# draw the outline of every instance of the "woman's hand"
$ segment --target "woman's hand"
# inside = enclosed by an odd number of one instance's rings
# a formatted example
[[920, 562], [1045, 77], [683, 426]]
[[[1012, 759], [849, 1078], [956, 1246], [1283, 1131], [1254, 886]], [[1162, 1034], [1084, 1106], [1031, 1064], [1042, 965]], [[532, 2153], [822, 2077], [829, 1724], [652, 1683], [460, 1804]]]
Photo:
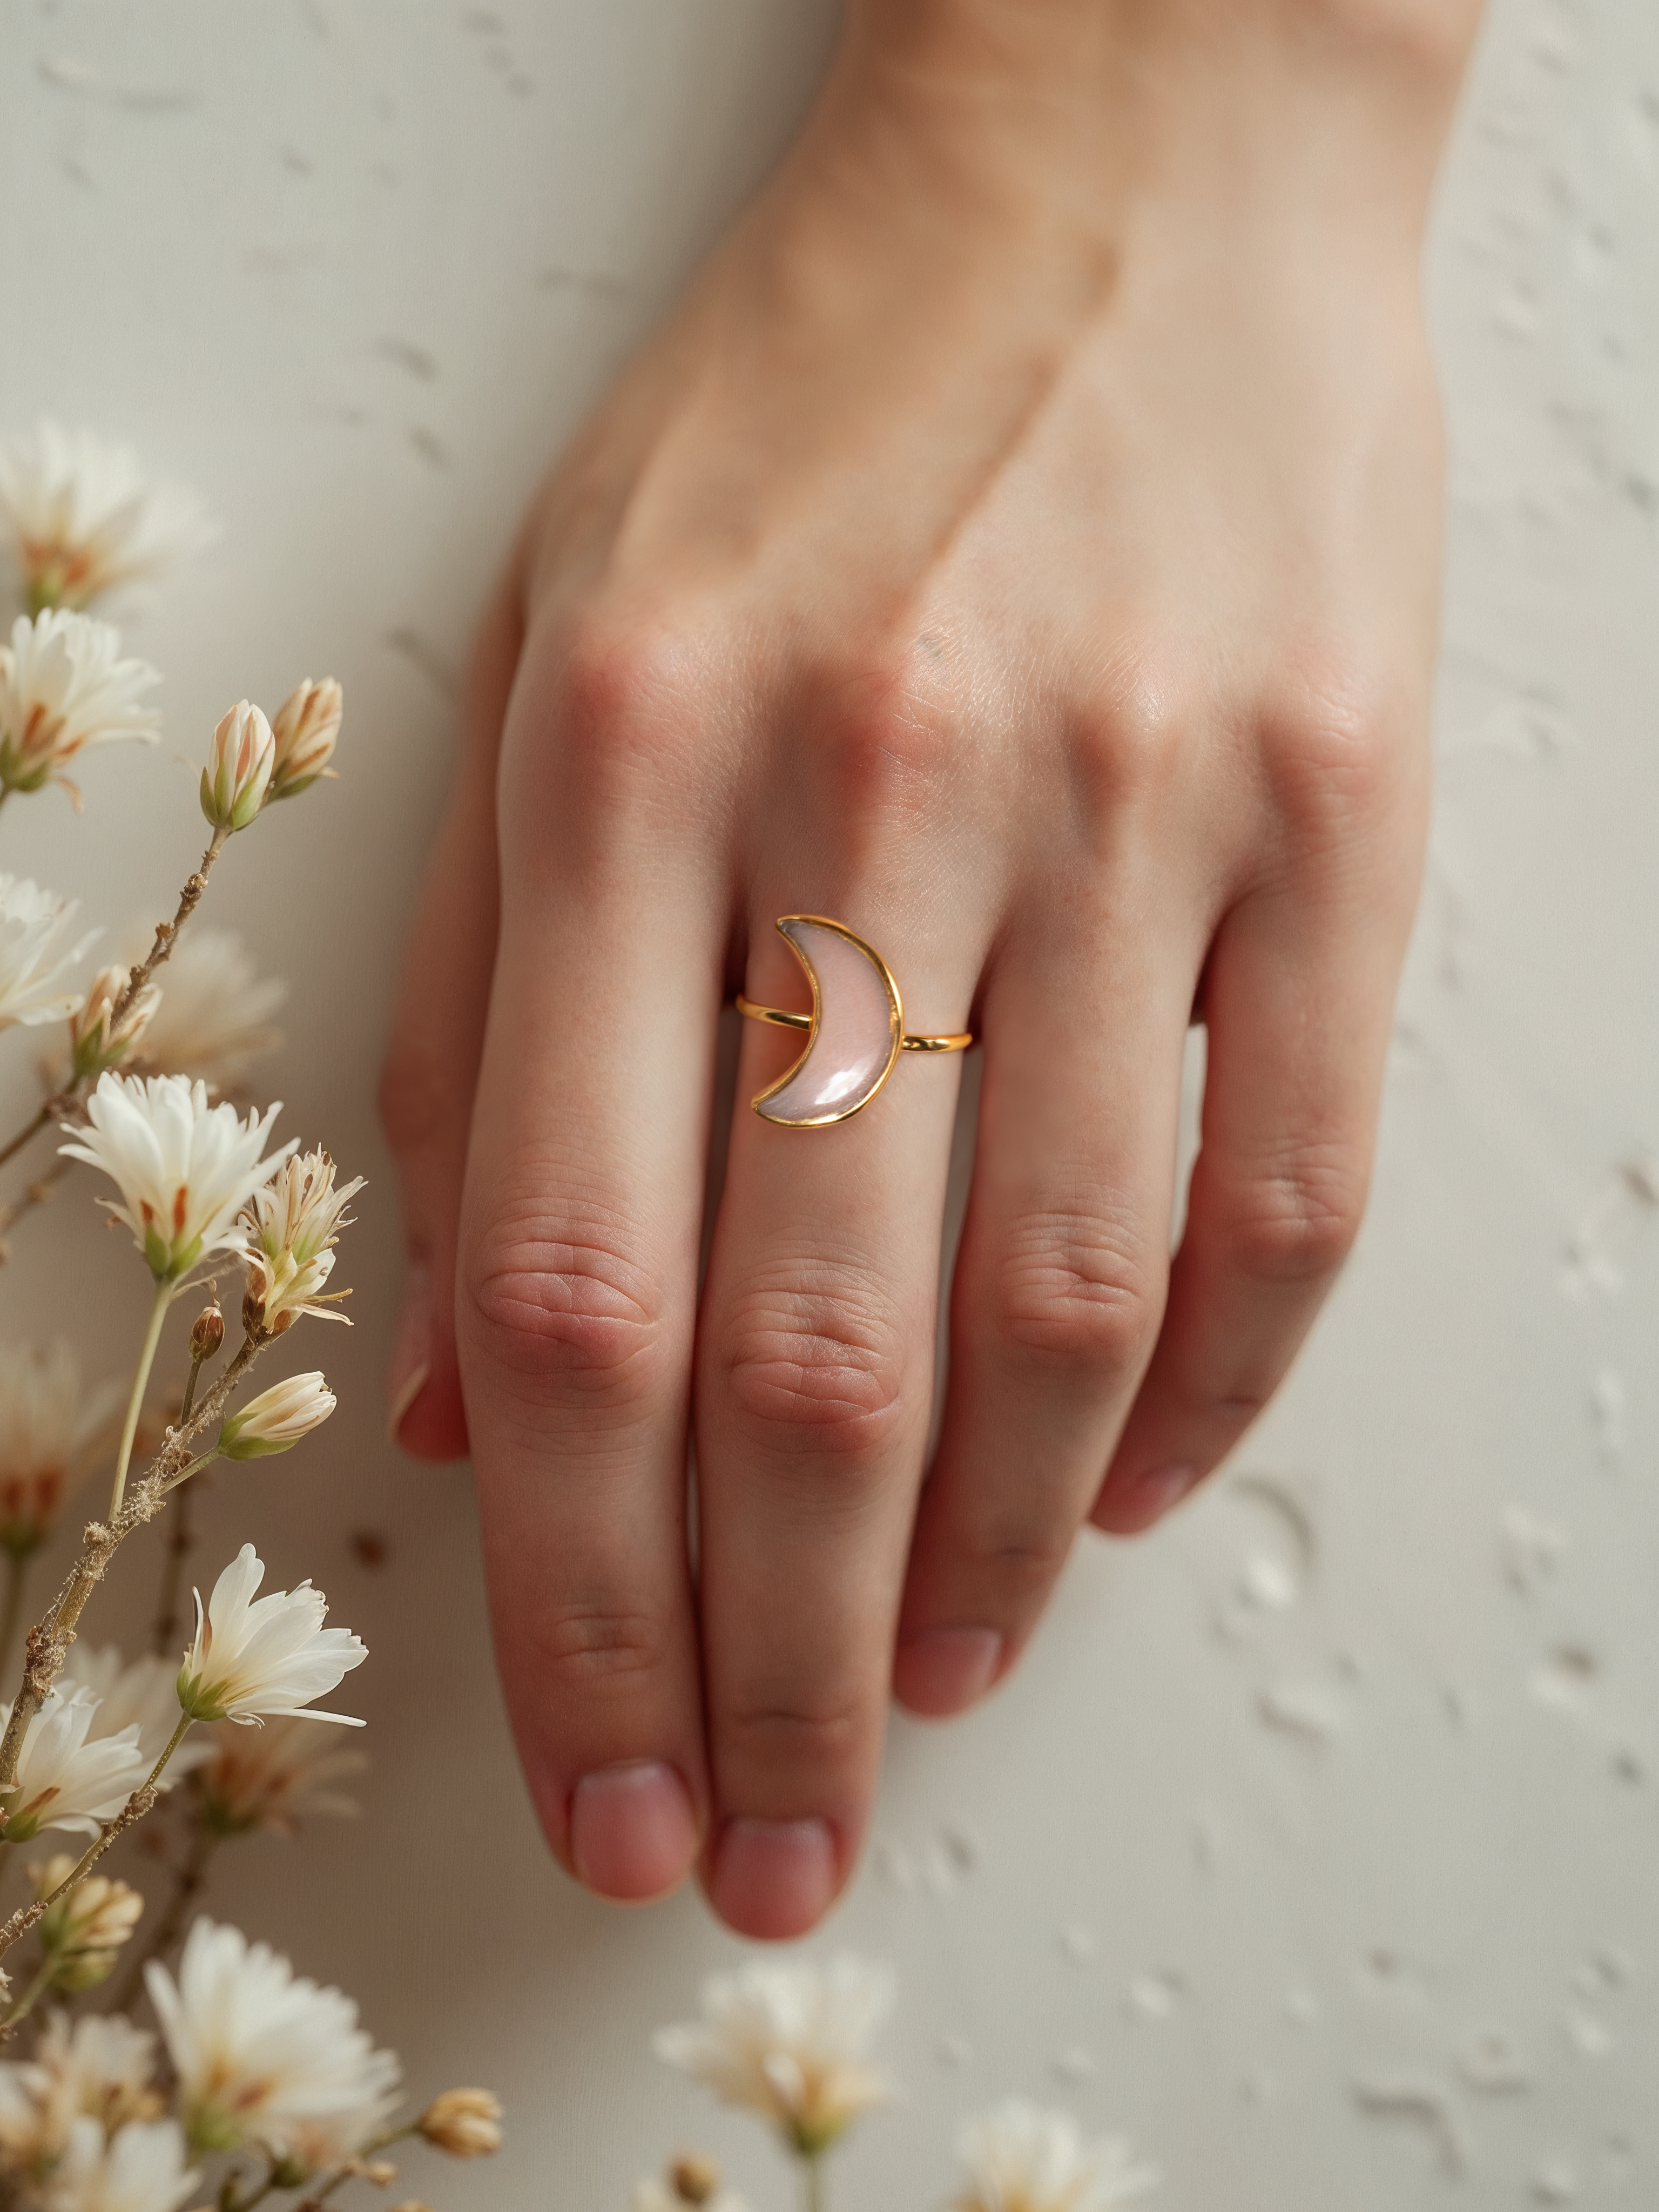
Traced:
[[[890, 1688], [924, 1714], [962, 1710], [1015, 1663], [1080, 1526], [1145, 1528], [1220, 1461], [1280, 1380], [1358, 1227], [1424, 833], [1440, 518], [1439, 419], [1416, 289], [1425, 199], [1473, 13], [1446, 0], [857, 1], [825, 97], [785, 167], [560, 464], [536, 504], [477, 648], [457, 789], [422, 893], [384, 1088], [416, 1272], [394, 1381], [402, 1440], [427, 1456], [474, 1451], [500, 1663], [526, 1774], [554, 1850], [598, 1892], [637, 1899], [672, 1887], [698, 1856], [715, 1909], [744, 1933], [788, 1936], [812, 1925], [849, 1875], [867, 1820]], [[951, 1308], [949, 1403], [925, 1490], [942, 1209], [960, 1062], [908, 1054], [868, 1109], [830, 1130], [785, 1132], [739, 1109], [702, 1296], [698, 1253], [719, 1008], [735, 989], [786, 1006], [805, 997], [775, 917], [834, 915], [886, 955], [914, 1030], [976, 1031], [985, 1054], [977, 1154]], [[1179, 1253], [1168, 1260], [1182, 1044], [1196, 1004], [1209, 1033], [1203, 1140]], [[739, 1101], [780, 1074], [799, 1041], [745, 1030]], [[687, 1565], [687, 1436], [697, 1462], [697, 1572]]]

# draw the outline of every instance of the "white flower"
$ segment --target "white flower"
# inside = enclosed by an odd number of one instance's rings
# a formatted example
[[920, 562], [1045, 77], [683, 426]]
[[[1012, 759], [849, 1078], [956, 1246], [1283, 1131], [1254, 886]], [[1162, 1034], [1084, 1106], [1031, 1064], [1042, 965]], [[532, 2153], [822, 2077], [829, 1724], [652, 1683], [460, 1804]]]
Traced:
[[[78, 1640], [70, 1646], [59, 1680], [83, 1689], [97, 1702], [88, 1741], [106, 1739], [136, 1724], [147, 1771], [154, 1765], [170, 1741], [179, 1718], [175, 1666], [158, 1656], [143, 1655], [127, 1665], [117, 1646], [92, 1649]], [[157, 1788], [163, 1792], [213, 1756], [213, 1744], [204, 1733], [187, 1734], [161, 1776]]]
[[196, 925], [179, 939], [165, 967], [161, 1006], [152, 1017], [134, 1060], [146, 1073], [178, 1075], [204, 1082], [211, 1093], [235, 1092], [253, 1061], [281, 1045], [281, 1035], [270, 1020], [288, 994], [282, 978], [259, 978], [252, 957], [234, 933]]
[[117, 586], [152, 575], [206, 544], [212, 533], [193, 497], [174, 489], [148, 484], [131, 449], [105, 441], [89, 433], [69, 434], [52, 421], [43, 421], [32, 438], [0, 450], [0, 520], [14, 540], [14, 555], [33, 610], [60, 605], [78, 608]]
[[[143, 1895], [123, 1881], [96, 1874], [87, 1876], [46, 1911], [35, 1928], [42, 1948], [52, 1960], [50, 1987], [76, 1993], [99, 1985], [112, 1970], [121, 1946], [130, 1938], [145, 1907]], [[77, 1863], [76, 1855], [65, 1852], [29, 1865], [27, 1872], [37, 1899], [48, 1899], [70, 1878]]]
[[265, 1140], [281, 1106], [240, 1119], [229, 1103], [210, 1104], [205, 1085], [178, 1076], [131, 1078], [105, 1073], [87, 1103], [88, 1127], [64, 1124], [66, 1133], [82, 1140], [61, 1146], [59, 1152], [104, 1170], [121, 1189], [121, 1202], [104, 1200], [112, 1214], [129, 1226], [158, 1280], [176, 1279], [209, 1253], [246, 1249], [246, 1236], [237, 1217], [248, 1199], [295, 1147], [292, 1139], [270, 1158], [263, 1157]]
[[[134, 1724], [106, 1739], [91, 1736], [96, 1702], [79, 1686], [66, 1692], [54, 1685], [25, 1731], [15, 1790], [7, 1795], [6, 1841], [27, 1841], [43, 1828], [56, 1826], [94, 1836], [101, 1820], [117, 1814], [149, 1773]], [[9, 1723], [11, 1707], [5, 1705], [0, 1728]]]
[[263, 1393], [223, 1422], [217, 1442], [221, 1454], [233, 1462], [287, 1451], [325, 1421], [335, 1409], [337, 1401], [319, 1370], [289, 1377]]
[[243, 829], [257, 817], [265, 802], [276, 758], [272, 731], [262, 710], [245, 699], [228, 710], [214, 730], [208, 763], [202, 775], [199, 796], [203, 812], [216, 830], [228, 833]]
[[182, 2112], [194, 2147], [222, 2151], [252, 2141], [309, 2171], [362, 2149], [382, 2128], [394, 2104], [401, 2071], [394, 2054], [377, 2049], [357, 2024], [357, 2008], [338, 1990], [294, 1976], [289, 1962], [263, 1943], [250, 1944], [239, 1930], [202, 1918], [194, 1924], [185, 1946], [177, 1983], [155, 1961], [145, 1969], [149, 1994], [176, 2071]]
[[196, 1719], [254, 1722], [263, 1717], [290, 1717], [304, 1710], [313, 1719], [354, 1726], [364, 1724], [351, 1717], [311, 1711], [308, 1701], [337, 1687], [345, 1674], [367, 1658], [367, 1648], [349, 1630], [324, 1628], [326, 1600], [307, 1582], [290, 1592], [276, 1592], [254, 1599], [264, 1571], [251, 1544], [246, 1544], [218, 1578], [205, 1611], [197, 1592], [197, 1635], [178, 1677], [179, 1705]]
[[955, 2212], [1109, 2212], [1146, 2193], [1159, 2179], [1156, 2169], [1135, 2164], [1128, 2144], [1113, 2136], [1085, 2144], [1077, 2123], [1068, 2113], [1044, 2111], [1016, 2097], [966, 2124], [958, 2141], [958, 2153], [968, 2175], [968, 2187], [956, 2201]]
[[332, 1268], [338, 1232], [352, 1223], [344, 1208], [365, 1182], [361, 1176], [336, 1189], [334, 1164], [326, 1152], [319, 1151], [289, 1159], [270, 1180], [252, 1194], [244, 1217], [250, 1236], [244, 1322], [270, 1335], [281, 1334], [303, 1314], [344, 1322], [333, 1303], [344, 1293], [323, 1293]]
[[331, 1730], [301, 1715], [252, 1729], [228, 1722], [216, 1724], [205, 1739], [210, 1753], [197, 1784], [203, 1817], [213, 1833], [234, 1837], [263, 1828], [289, 1835], [297, 1834], [302, 1817], [312, 1815], [356, 1816], [361, 1808], [332, 1786], [345, 1777], [362, 1771], [368, 1762], [360, 1752], [342, 1747]]
[[701, 2021], [659, 2030], [653, 2045], [659, 2057], [704, 2082], [726, 2101], [751, 2111], [776, 2124], [792, 2147], [805, 2156], [817, 2156], [861, 2112], [890, 2100], [892, 2084], [864, 2059], [866, 2047], [894, 2001], [891, 1970], [841, 1954], [822, 1967], [810, 1961], [751, 1960], [733, 1973], [710, 1977], [702, 1988]]
[[60, 1340], [44, 1351], [27, 1345], [0, 1345], [0, 1545], [16, 1554], [27, 1554], [52, 1531], [64, 1502], [92, 1467], [100, 1448], [112, 1440], [125, 1393], [118, 1381], [88, 1389], [83, 1383], [76, 1356], [68, 1343]]
[[131, 969], [123, 963], [105, 967], [95, 975], [81, 1006], [70, 1016], [70, 1050], [68, 1067], [63, 1072], [72, 1079], [81, 1080], [129, 1060], [161, 1002], [161, 988], [151, 981], [140, 988], [117, 1023], [114, 1017], [131, 985]]
[[335, 774], [328, 765], [336, 747], [343, 711], [342, 686], [331, 677], [316, 684], [307, 678], [285, 699], [272, 723], [275, 757], [269, 796], [275, 799], [300, 794], [321, 775]]
[[30, 2062], [0, 2063], [0, 2152], [9, 2167], [40, 2166], [61, 2154], [75, 2119], [85, 2115], [112, 2132], [131, 2120], [148, 2118], [161, 2110], [161, 2100], [152, 2089], [155, 2039], [120, 2017], [82, 2016], [71, 2028], [66, 2014], [53, 2013]]
[[0, 646], [0, 786], [23, 793], [39, 789], [49, 778], [62, 781], [64, 766], [86, 746], [129, 738], [155, 743], [161, 725], [158, 712], [138, 702], [160, 679], [159, 672], [140, 659], [121, 659], [119, 634], [112, 625], [65, 610], [15, 620], [9, 645]]
[[177, 2123], [170, 2119], [131, 2122], [109, 2136], [95, 2119], [82, 2117], [73, 2124], [61, 2164], [54, 2169], [42, 2199], [44, 2212], [175, 2212], [194, 2189], [200, 2174], [186, 2169], [184, 2136]]
[[0, 1029], [16, 1024], [30, 1025], [65, 1019], [81, 1005], [81, 993], [65, 987], [67, 969], [81, 960], [98, 933], [94, 929], [70, 948], [63, 941], [79, 905], [42, 889], [31, 879], [0, 872]]

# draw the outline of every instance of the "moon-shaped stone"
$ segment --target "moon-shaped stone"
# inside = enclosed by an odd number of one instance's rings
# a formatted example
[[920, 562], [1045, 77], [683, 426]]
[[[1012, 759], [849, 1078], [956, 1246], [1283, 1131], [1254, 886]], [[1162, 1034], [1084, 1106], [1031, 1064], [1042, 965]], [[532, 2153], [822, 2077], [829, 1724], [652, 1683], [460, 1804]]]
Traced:
[[752, 1102], [761, 1117], [784, 1127], [813, 1127], [845, 1119], [867, 1103], [884, 1082], [900, 1053], [902, 1018], [899, 997], [889, 972], [867, 946], [837, 925], [806, 916], [783, 917], [776, 926], [795, 953], [813, 988], [812, 1028], [805, 1053], [781, 1079]]

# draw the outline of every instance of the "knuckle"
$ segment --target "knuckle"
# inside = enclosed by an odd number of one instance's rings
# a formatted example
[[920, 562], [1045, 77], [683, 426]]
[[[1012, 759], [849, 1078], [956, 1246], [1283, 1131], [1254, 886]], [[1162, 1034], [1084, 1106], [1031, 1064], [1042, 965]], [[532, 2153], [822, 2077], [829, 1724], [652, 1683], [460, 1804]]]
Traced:
[[562, 757], [576, 773], [586, 798], [617, 802], [683, 787], [702, 752], [698, 707], [711, 653], [705, 621], [690, 611], [656, 610], [648, 614], [593, 605], [573, 613], [563, 632], [554, 691]]
[[843, 833], [888, 827], [898, 830], [933, 815], [945, 782], [958, 763], [958, 724], [940, 671], [923, 639], [884, 645], [860, 657], [849, 668], [819, 678], [821, 740], [811, 751], [818, 813]]
[[668, 1656], [663, 1624], [651, 1614], [617, 1602], [615, 1597], [594, 1593], [570, 1596], [547, 1612], [538, 1625], [533, 1658], [543, 1693], [550, 1683], [580, 1693], [615, 1682], [626, 1686], [663, 1671]]
[[997, 1344], [1042, 1367], [1079, 1374], [1110, 1388], [1139, 1370], [1155, 1334], [1161, 1307], [1159, 1280], [1139, 1227], [1113, 1212], [1052, 1204], [1033, 1208], [1015, 1222], [1005, 1237], [991, 1284], [990, 1322]]
[[1400, 785], [1411, 709], [1399, 690], [1358, 654], [1337, 652], [1304, 657], [1291, 665], [1285, 685], [1267, 704], [1264, 715], [1264, 747], [1272, 789], [1278, 806], [1291, 825], [1314, 834], [1338, 830], [1352, 822], [1373, 820], [1387, 809]]
[[728, 1706], [720, 1716], [720, 1730], [742, 1760], [766, 1772], [775, 1772], [780, 1765], [821, 1778], [854, 1761], [867, 1735], [869, 1724], [866, 1707], [852, 1700], [831, 1696], [817, 1701], [781, 1694], [773, 1698], [752, 1698]]
[[890, 1442], [904, 1413], [902, 1331], [888, 1297], [859, 1270], [818, 1267], [809, 1278], [754, 1283], [735, 1298], [720, 1333], [718, 1358], [730, 1402], [746, 1427], [772, 1447], [873, 1458]]
[[1073, 775], [1079, 808], [1085, 817], [1097, 823], [1113, 821], [1167, 782], [1188, 733], [1209, 711], [1198, 692], [1192, 667], [1158, 641], [1139, 641], [1121, 646], [1114, 659], [1108, 681], [1073, 711], [1070, 731]]
[[1069, 1531], [1061, 1533], [1048, 1526], [1012, 1522], [968, 1531], [962, 1543], [963, 1564], [975, 1579], [994, 1586], [1005, 1599], [1019, 1605], [1038, 1601], [1047, 1594], [1063, 1568], [1070, 1551]]
[[1317, 1280], [1334, 1273], [1349, 1255], [1363, 1218], [1368, 1180], [1365, 1161], [1344, 1148], [1310, 1146], [1267, 1171], [1245, 1180], [1224, 1217], [1224, 1238], [1234, 1263], [1245, 1275], [1289, 1285]]
[[490, 1368], [544, 1396], [604, 1407], [635, 1405], [653, 1395], [665, 1352], [661, 1302], [650, 1268], [615, 1220], [507, 1217], [492, 1224], [472, 1258], [465, 1282], [476, 1346]]

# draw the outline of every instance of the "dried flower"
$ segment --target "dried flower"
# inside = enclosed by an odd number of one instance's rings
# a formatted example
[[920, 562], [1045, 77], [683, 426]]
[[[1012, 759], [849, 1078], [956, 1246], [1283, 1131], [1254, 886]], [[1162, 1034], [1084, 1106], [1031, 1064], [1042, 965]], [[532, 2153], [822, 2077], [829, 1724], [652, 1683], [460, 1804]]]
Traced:
[[95, 975], [80, 1008], [69, 1017], [71, 1079], [83, 1080], [127, 1061], [160, 1005], [162, 993], [154, 982], [144, 985], [117, 1022], [112, 1018], [130, 984], [131, 971], [125, 964], [108, 965]]
[[226, 712], [216, 726], [211, 741], [209, 763], [201, 777], [200, 795], [202, 811], [216, 831], [227, 834], [246, 828], [257, 816], [265, 803], [275, 760], [274, 741], [269, 723], [261, 709], [244, 699]]
[[291, 1376], [264, 1392], [222, 1424], [217, 1444], [222, 1455], [234, 1462], [287, 1451], [324, 1422], [334, 1411], [337, 1402], [319, 1370]]
[[80, 608], [117, 586], [149, 577], [201, 548], [214, 534], [192, 495], [146, 481], [131, 449], [107, 442], [89, 433], [68, 434], [52, 421], [42, 421], [33, 436], [0, 450], [0, 524], [7, 527], [32, 611], [59, 605]]
[[268, 796], [274, 800], [300, 794], [320, 776], [335, 775], [328, 764], [334, 752], [343, 717], [343, 691], [337, 681], [331, 678], [316, 684], [307, 678], [284, 701], [271, 725], [276, 756]]
[[179, 1706], [197, 1720], [252, 1722], [264, 1717], [290, 1717], [304, 1710], [312, 1719], [353, 1726], [363, 1726], [361, 1719], [311, 1710], [308, 1701], [330, 1691], [368, 1656], [367, 1649], [349, 1631], [324, 1628], [326, 1600], [307, 1582], [293, 1590], [253, 1598], [265, 1571], [252, 1545], [246, 1543], [218, 1578], [205, 1611], [197, 1592], [197, 1634], [177, 1680]]
[[955, 2201], [955, 2212], [1109, 2212], [1146, 2193], [1159, 2179], [1155, 2169], [1134, 2164], [1128, 2144], [1112, 2136], [1085, 2144], [1076, 2121], [1067, 2113], [1042, 2110], [1016, 2097], [968, 2124], [958, 2140], [958, 2153], [968, 2175], [968, 2186]]
[[143, 659], [120, 658], [120, 635], [112, 625], [65, 610], [15, 620], [9, 645], [0, 645], [0, 788], [27, 793], [55, 779], [75, 793], [64, 772], [66, 763], [86, 746], [129, 739], [155, 742], [161, 716], [138, 702], [160, 679], [159, 672]]
[[228, 1722], [217, 1723], [204, 1739], [210, 1754], [196, 1784], [201, 1816], [211, 1832], [228, 1838], [264, 1829], [290, 1836], [297, 1833], [303, 1818], [314, 1815], [355, 1817], [360, 1809], [356, 1801], [339, 1793], [332, 1785], [368, 1765], [366, 1758], [309, 1717], [302, 1716], [273, 1722], [256, 1730]]
[[286, 997], [287, 985], [279, 978], [259, 978], [252, 958], [234, 933], [198, 925], [179, 939], [167, 962], [162, 1003], [146, 1031], [135, 1062], [146, 1073], [179, 1075], [204, 1082], [211, 1094], [236, 1092], [253, 1062], [281, 1044], [281, 1035], [269, 1018]]
[[[170, 1741], [179, 1717], [175, 1685], [177, 1669], [165, 1659], [144, 1654], [128, 1664], [116, 1645], [95, 1649], [77, 1639], [67, 1651], [60, 1680], [68, 1687], [81, 1687], [96, 1702], [88, 1741], [105, 1740], [134, 1725], [138, 1729], [138, 1747], [147, 1770], [154, 1766]], [[185, 1735], [158, 1779], [157, 1789], [164, 1793], [213, 1755], [210, 1740], [200, 1734]]]
[[98, 933], [89, 932], [70, 948], [63, 941], [79, 906], [42, 889], [31, 879], [0, 872], [0, 1029], [15, 1024], [33, 1025], [65, 1019], [80, 1006], [80, 992], [65, 987], [67, 970], [82, 958]]
[[239, 1930], [202, 1918], [193, 1925], [185, 1947], [176, 1986], [165, 1968], [152, 1961], [146, 1968], [147, 1985], [177, 2075], [182, 2113], [194, 2148], [227, 2151], [251, 2141], [306, 2172], [355, 2155], [381, 2130], [394, 2103], [401, 2072], [394, 2054], [376, 2049], [357, 2023], [357, 2008], [339, 1991], [295, 1976], [289, 1961], [263, 1943], [250, 1944]]
[[659, 2056], [702, 2081], [726, 2101], [754, 2112], [776, 2125], [791, 2148], [805, 2158], [819, 2156], [861, 2112], [891, 2098], [892, 2085], [864, 2059], [865, 2048], [894, 2000], [891, 1971], [841, 1954], [822, 1967], [812, 1962], [754, 1960], [731, 1974], [711, 1976], [703, 1986], [701, 2021], [659, 2030], [653, 2044]]
[[112, 2133], [133, 2120], [149, 2119], [161, 2109], [161, 2100], [153, 2090], [155, 2038], [121, 2018], [82, 2017], [71, 2027], [66, 2014], [52, 2014], [31, 2062], [0, 2063], [0, 2155], [8, 2167], [40, 2169], [61, 2154], [76, 2118], [88, 2117]]
[[102, 1075], [87, 1105], [88, 1127], [64, 1124], [66, 1133], [82, 1140], [64, 1146], [59, 1151], [102, 1170], [119, 1186], [122, 1202], [104, 1200], [111, 1214], [128, 1225], [158, 1280], [176, 1280], [201, 1258], [216, 1251], [243, 1252], [246, 1239], [238, 1217], [244, 1204], [294, 1148], [292, 1140], [267, 1158], [263, 1149], [279, 1105], [241, 1120], [230, 1104], [210, 1105], [204, 1085], [179, 1077], [126, 1078], [112, 1072]]
[[61, 2164], [53, 2170], [43, 2197], [43, 2212], [176, 2212], [196, 2186], [200, 2173], [185, 2169], [184, 2136], [177, 2123], [170, 2119], [129, 2123], [109, 2136], [95, 2119], [82, 2117], [72, 2124]]
[[334, 1303], [345, 1293], [325, 1293], [339, 1231], [352, 1224], [344, 1208], [365, 1182], [361, 1176], [336, 1189], [334, 1164], [326, 1152], [319, 1151], [290, 1158], [250, 1200], [243, 1218], [249, 1235], [248, 1277], [243, 1317], [249, 1332], [280, 1335], [302, 1315], [343, 1322], [347, 1317], [334, 1310]]
[[[93, 1874], [46, 1911], [36, 1928], [43, 1949], [52, 1960], [51, 1987], [77, 1993], [99, 1985], [114, 1967], [120, 1948], [131, 1936], [144, 1909], [143, 1897], [123, 1881]], [[73, 1855], [63, 1852], [41, 1863], [32, 1863], [27, 1870], [37, 1898], [48, 1897], [70, 1877], [77, 1862]]]
[[189, 1346], [192, 1363], [198, 1366], [215, 1357], [222, 1348], [225, 1334], [225, 1324], [222, 1312], [216, 1300], [203, 1310], [192, 1325], [189, 1340]]
[[[109, 1738], [93, 1737], [91, 1730], [97, 1704], [79, 1686], [67, 1692], [54, 1685], [26, 1730], [19, 1761], [17, 1786], [7, 1795], [4, 1839], [15, 1843], [30, 1840], [43, 1828], [56, 1826], [93, 1836], [102, 1820], [118, 1813], [149, 1771], [139, 1747], [137, 1726], [130, 1725]], [[7, 1705], [0, 1727], [9, 1723], [11, 1708]]]
[[33, 1551], [52, 1532], [65, 1500], [113, 1436], [124, 1395], [118, 1381], [86, 1389], [72, 1348], [61, 1340], [45, 1351], [26, 1345], [0, 1345], [0, 1546], [20, 1558]]
[[432, 2146], [454, 2157], [465, 2158], [493, 2154], [501, 2148], [502, 2107], [491, 2091], [473, 2087], [457, 2087], [441, 2094], [425, 2110], [416, 2124], [421, 2136]]

